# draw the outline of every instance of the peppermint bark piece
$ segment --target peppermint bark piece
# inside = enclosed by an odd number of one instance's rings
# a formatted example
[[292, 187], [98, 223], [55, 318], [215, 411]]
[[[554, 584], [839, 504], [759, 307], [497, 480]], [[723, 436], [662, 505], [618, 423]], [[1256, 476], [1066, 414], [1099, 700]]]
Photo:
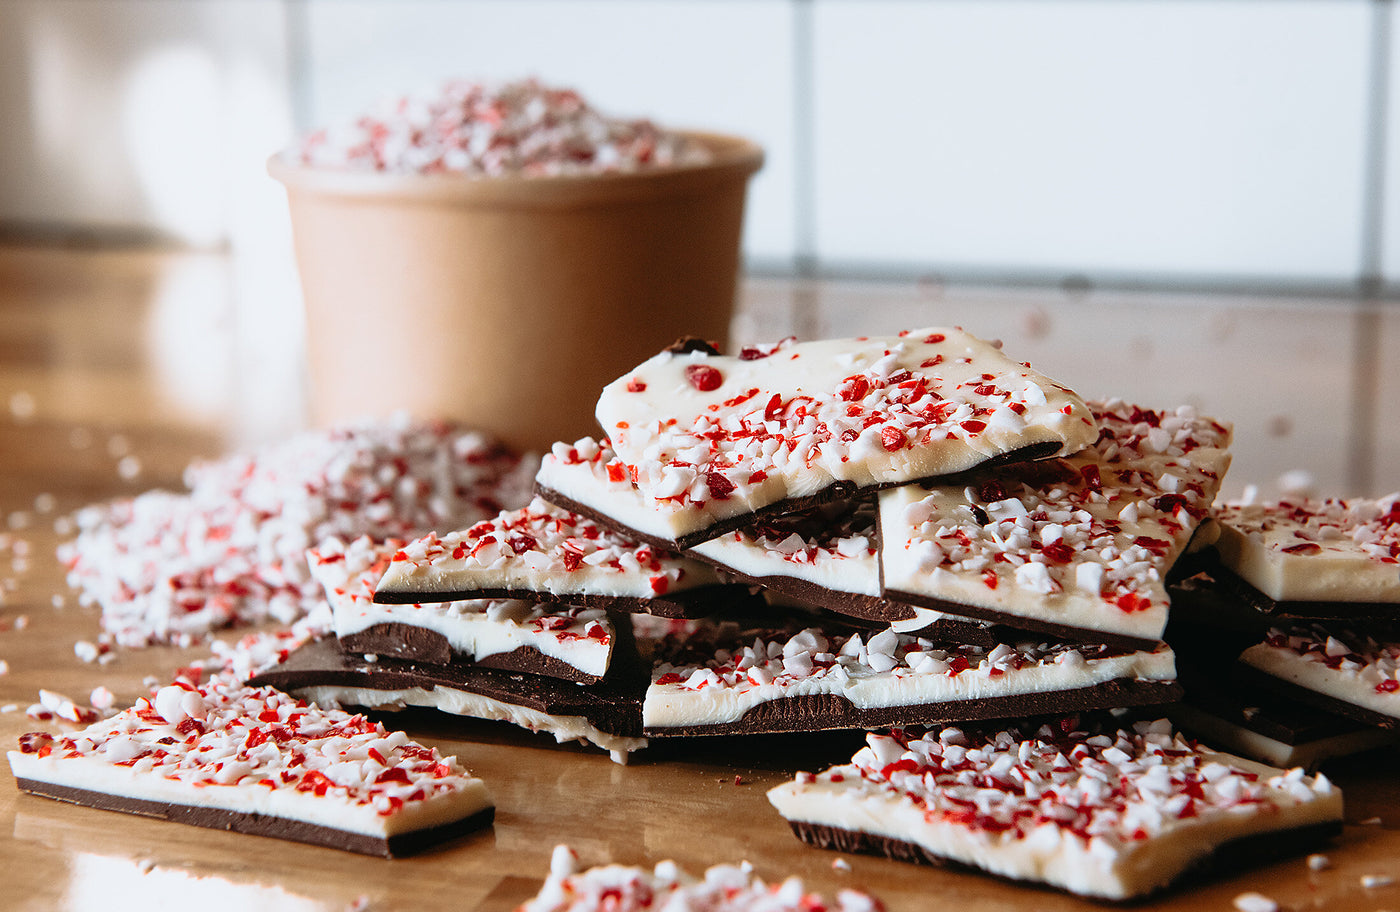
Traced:
[[1388, 729], [1400, 729], [1400, 636], [1393, 631], [1379, 635], [1334, 625], [1302, 624], [1288, 629], [1274, 628], [1263, 641], [1240, 654], [1240, 663], [1254, 672], [1249, 679], [1300, 701], [1370, 725]]
[[363, 537], [346, 545], [333, 538], [307, 553], [312, 573], [324, 586], [332, 611], [334, 631], [343, 650], [443, 664], [452, 661], [470, 662], [485, 667], [542, 674], [582, 683], [596, 682], [606, 675], [619, 639], [630, 645], [630, 635], [619, 637], [617, 627], [604, 609], [503, 599], [462, 600], [429, 604], [378, 604], [373, 601], [375, 586], [405, 543], [397, 540], [377, 543]]
[[1092, 443], [1098, 431], [1084, 403], [1062, 386], [1007, 357], [991, 345], [956, 329], [925, 329], [893, 336], [795, 343], [749, 349], [737, 357], [724, 357], [705, 347], [662, 352], [603, 389], [595, 417], [655, 515], [648, 523], [679, 550], [752, 522], [755, 514], [783, 512], [873, 489], [957, 473], [991, 462], [1072, 453]]
[[1223, 504], [1212, 514], [1220, 530], [1214, 546], [1220, 566], [1210, 571], [1221, 583], [1261, 611], [1304, 617], [1387, 617], [1400, 620], [1400, 496], [1399, 492], [1380, 498], [1282, 500], [1253, 505]]
[[1298, 851], [1341, 830], [1342, 794], [1322, 775], [1309, 779], [1300, 768], [1287, 771], [1206, 750], [1172, 733], [1169, 722], [1139, 723], [1130, 728], [1083, 728], [1068, 720], [1062, 725], [996, 730], [941, 729], [918, 737], [906, 733], [872, 734], [851, 762], [815, 775], [805, 773], [767, 793], [771, 802], [803, 840], [818, 847], [885, 855], [902, 860], [963, 865], [1008, 879], [1040, 883], [1087, 897], [1111, 900], [1137, 899], [1165, 888], [1196, 868], [1237, 864], [1242, 858], [1273, 859], [1283, 852]]
[[721, 581], [706, 566], [626, 537], [537, 497], [524, 509], [502, 512], [465, 530], [442, 535], [432, 533], [403, 547], [394, 556], [375, 589], [375, 600], [382, 603], [411, 603], [473, 598], [513, 598], [564, 602], [681, 617], [706, 610], [706, 602], [714, 598]]
[[1160, 413], [1115, 401], [1092, 404], [1101, 432], [1095, 445], [1071, 457], [971, 476], [965, 485], [899, 487], [880, 494], [883, 581], [886, 597], [1078, 641], [1148, 645], [1162, 639], [1169, 601], [1164, 578], [1205, 517], [1229, 463], [1229, 428], [1186, 407]]
[[34, 733], [22, 736], [20, 750], [8, 752], [10, 767], [21, 790], [69, 802], [213, 828], [270, 836], [382, 856], [403, 854], [490, 824], [494, 809], [484, 783], [463, 770], [456, 761], [365, 718], [300, 702], [269, 687], [248, 687], [218, 676], [198, 686], [181, 682], [164, 687], [131, 708], [68, 737]]
[[360, 655], [343, 653], [333, 639], [321, 639], [302, 646], [277, 665], [258, 674], [250, 683], [278, 688], [324, 705], [346, 705], [387, 712], [412, 707], [430, 708], [458, 716], [507, 722], [534, 732], [548, 733], [561, 743], [575, 741], [594, 745], [610, 753], [614, 760], [622, 763], [630, 752], [646, 747], [639, 715], [646, 674], [637, 671], [595, 684], [577, 684], [546, 676], [510, 672], [457, 663], [443, 665], [378, 657], [371, 661]]
[[562, 844], [553, 851], [549, 875], [537, 895], [520, 906], [515, 912], [640, 912], [651, 909], [718, 912], [883, 912], [883, 904], [871, 895], [850, 889], [839, 890], [834, 906], [817, 894], [808, 892], [799, 878], [791, 877], [771, 886], [758, 877], [749, 863], [714, 865], [698, 878], [679, 868], [674, 861], [661, 861], [652, 868], [612, 864], [580, 869], [577, 853]]
[[926, 639], [888, 630], [874, 634], [809, 627], [759, 627], [735, 623], [692, 622], [684, 635], [665, 638], [655, 647], [656, 661], [641, 713], [646, 734], [653, 736], [809, 731], [928, 724], [1171, 702], [1179, 697], [1172, 652], [1165, 644], [1139, 651], [1097, 646], [1025, 643], [992, 646], [940, 645]]

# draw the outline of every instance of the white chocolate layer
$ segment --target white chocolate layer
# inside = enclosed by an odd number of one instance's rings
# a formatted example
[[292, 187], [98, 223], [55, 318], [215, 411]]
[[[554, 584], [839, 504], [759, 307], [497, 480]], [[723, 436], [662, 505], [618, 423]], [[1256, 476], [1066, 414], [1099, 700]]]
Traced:
[[510, 590], [563, 598], [584, 594], [648, 599], [718, 582], [713, 572], [700, 563], [668, 553], [605, 529], [595, 522], [536, 498], [529, 506], [484, 520], [464, 531], [427, 536], [409, 544], [396, 553], [378, 585], [377, 592], [409, 594], [430, 602], [433, 593], [465, 593], [478, 590]]
[[15, 777], [128, 798], [302, 821], [342, 831], [384, 837], [450, 823], [493, 806], [484, 783], [461, 770], [454, 757], [444, 757], [361, 717], [305, 705], [270, 688], [246, 688], [217, 678], [199, 687], [170, 685], [127, 710], [71, 736], [53, 738], [7, 755]]
[[991, 345], [956, 329], [926, 329], [897, 336], [780, 344], [733, 358], [698, 352], [657, 355], [604, 389], [595, 414], [634, 483], [662, 518], [671, 540], [702, 531], [722, 519], [749, 513], [781, 501], [814, 495], [839, 481], [866, 487], [901, 483], [965, 470], [996, 456], [1034, 444], [1052, 444], [1054, 453], [1072, 453], [1092, 443], [1098, 431], [1083, 401], [1056, 383], [1011, 359]]
[[993, 473], [971, 486], [906, 486], [880, 492], [880, 518], [884, 589], [997, 612], [1011, 625], [1018, 617], [1047, 625], [1153, 641], [1162, 637], [1169, 601], [1163, 579], [1206, 514], [1229, 463], [1229, 429], [1184, 407], [1173, 412], [1154, 412], [1116, 402], [1092, 405], [1102, 433], [1096, 445], [1071, 457]]
[[1400, 718], [1400, 643], [1378, 641], [1364, 634], [1339, 630], [1330, 633], [1319, 627], [1302, 627], [1292, 631], [1272, 630], [1265, 641], [1247, 649], [1240, 655], [1240, 661], [1270, 675], [1312, 691], [1382, 715]]
[[1030, 735], [1007, 731], [984, 740], [951, 728], [919, 738], [872, 734], [850, 763], [773, 788], [768, 797], [785, 819], [914, 843], [932, 854], [1013, 879], [1045, 883], [1080, 895], [1117, 900], [1141, 896], [1168, 884], [1228, 840], [1342, 820], [1342, 795], [1323, 777], [1307, 778], [1300, 769], [1286, 771], [1189, 746], [1162, 722], [1136, 731], [1064, 735], [1045, 729]]
[[1378, 500], [1350, 499], [1283, 501], [1253, 505], [1222, 505], [1214, 512], [1221, 531], [1216, 547], [1223, 565], [1275, 601], [1312, 601], [1394, 603], [1400, 614], [1400, 491]]
[[402, 542], [378, 544], [362, 538], [345, 546], [332, 539], [307, 554], [313, 575], [323, 584], [331, 605], [336, 636], [346, 637], [379, 624], [396, 623], [429, 630], [442, 635], [454, 652], [468, 659], [479, 660], [525, 648], [564, 662], [591, 676], [601, 678], [609, 668], [615, 637], [611, 621], [604, 610], [559, 604], [540, 604], [516, 600], [465, 600], [427, 604], [378, 604], [372, 601], [375, 586]]

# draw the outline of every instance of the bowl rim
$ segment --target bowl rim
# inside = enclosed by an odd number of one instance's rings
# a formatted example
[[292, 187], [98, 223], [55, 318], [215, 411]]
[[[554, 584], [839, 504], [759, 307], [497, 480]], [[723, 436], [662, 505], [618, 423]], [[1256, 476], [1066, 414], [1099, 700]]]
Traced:
[[634, 171], [612, 171], [595, 174], [511, 175], [408, 174], [312, 167], [287, 160], [285, 150], [271, 155], [266, 164], [267, 172], [294, 197], [309, 196], [344, 200], [536, 207], [563, 207], [647, 199], [705, 195], [724, 185], [743, 185], [764, 164], [765, 152], [756, 142], [737, 135], [692, 129], [674, 129], [667, 132], [701, 142], [715, 153], [712, 161], [652, 167]]

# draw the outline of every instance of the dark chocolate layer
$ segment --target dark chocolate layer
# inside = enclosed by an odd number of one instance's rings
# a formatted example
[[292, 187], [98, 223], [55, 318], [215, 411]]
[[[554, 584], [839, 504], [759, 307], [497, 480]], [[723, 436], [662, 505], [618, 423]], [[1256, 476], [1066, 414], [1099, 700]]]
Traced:
[[1105, 631], [1060, 624], [1036, 618], [1016, 615], [921, 594], [888, 589], [884, 592], [886, 597], [959, 616], [1039, 635], [1046, 635], [1058, 641], [1080, 644], [1101, 644], [1131, 649], [1153, 649], [1159, 641], [1155, 639], [1128, 636]]
[[411, 854], [491, 825], [494, 819], [494, 808], [487, 808], [465, 818], [442, 825], [383, 837], [347, 831], [293, 819], [204, 807], [176, 804], [115, 795], [36, 780], [21, 778], [16, 780], [19, 788], [32, 794], [101, 810], [116, 811], [201, 827], [277, 838], [388, 858]]
[[1291, 699], [1310, 706], [1369, 725], [1389, 730], [1400, 730], [1400, 718], [1373, 711], [1342, 699], [1321, 693], [1283, 679], [1241, 662], [1236, 667], [1234, 673], [1240, 681], [1247, 685], [1256, 686], [1277, 694], [1282, 698]]
[[384, 658], [368, 663], [361, 656], [343, 653], [333, 637], [311, 642], [293, 652], [283, 663], [253, 677], [248, 683], [254, 686], [268, 685], [289, 692], [311, 687], [340, 687], [390, 691], [416, 688], [431, 689], [443, 687], [474, 694], [551, 715], [583, 717], [598, 730], [624, 737], [641, 737], [641, 701], [647, 679], [641, 668], [619, 669], [618, 678], [587, 685], [541, 676], [452, 663], [441, 665]]
[[617, 532], [648, 543], [665, 550], [683, 551], [728, 532], [749, 527], [770, 518], [801, 511], [908, 483], [946, 483], [974, 472], [1004, 465], [1039, 460], [1053, 455], [1061, 449], [1061, 444], [1049, 441], [1029, 445], [992, 457], [973, 467], [954, 474], [878, 484], [862, 487], [850, 481], [838, 480], [827, 487], [810, 495], [778, 501], [751, 512], [721, 519], [704, 528], [671, 540], [646, 533], [625, 524], [595, 507], [580, 503], [559, 492], [536, 483], [535, 493], [555, 505], [587, 517]]
[[957, 723], [1170, 703], [1179, 699], [1183, 690], [1174, 682], [1117, 679], [1076, 689], [934, 703], [860, 709], [838, 694], [820, 694], [786, 697], [758, 704], [734, 722], [673, 727], [646, 726], [644, 733], [650, 737], [718, 735], [878, 728]]
[[[1302, 854], [1315, 849], [1340, 834], [1343, 825], [1338, 821], [1254, 834], [1221, 844], [1209, 855], [1178, 875], [1172, 883], [1157, 893], [1188, 881], [1195, 883], [1201, 876], [1230, 875], [1242, 868], [1271, 862], [1285, 856]], [[923, 846], [886, 836], [799, 821], [790, 821], [791, 829], [800, 840], [817, 848], [885, 857], [894, 860], [974, 872], [1004, 880], [1012, 880], [935, 854]], [[1138, 901], [1144, 897], [1138, 896], [1120, 902]], [[1105, 901], [1103, 897], [1093, 896], [1096, 901]], [[1052, 889], [1060, 889], [1050, 884], [1042, 884]]]

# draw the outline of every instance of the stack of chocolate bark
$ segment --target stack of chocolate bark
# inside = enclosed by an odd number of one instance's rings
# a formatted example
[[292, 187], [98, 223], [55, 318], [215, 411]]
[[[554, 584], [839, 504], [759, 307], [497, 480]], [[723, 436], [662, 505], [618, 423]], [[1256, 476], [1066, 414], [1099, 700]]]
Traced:
[[693, 342], [655, 357], [602, 391], [597, 412], [608, 438], [557, 445], [543, 460], [535, 503], [466, 529], [405, 544], [327, 543], [310, 557], [334, 605], [337, 641], [314, 644], [260, 679], [310, 696], [367, 706], [427, 705], [475, 716], [502, 718], [625, 752], [654, 737], [934, 724], [1171, 702], [1179, 695], [1171, 650], [1160, 641], [1168, 612], [1164, 579], [1213, 499], [1228, 461], [1228, 429], [1188, 411], [1154, 412], [1116, 403], [1091, 404], [991, 346], [955, 329], [930, 329], [900, 336], [765, 346], [729, 358]]
[[1400, 741], [1400, 505], [1399, 493], [1378, 499], [1296, 499], [1250, 504], [1221, 504], [1213, 512], [1206, 534], [1214, 543], [1200, 552], [1199, 572], [1176, 583], [1170, 639], [1180, 652], [1182, 677], [1190, 683], [1186, 702], [1172, 711], [1180, 723], [1220, 746], [1278, 764], [1314, 767], [1326, 760]]
[[[703, 343], [680, 342], [603, 389], [596, 415], [606, 437], [557, 444], [541, 463], [534, 504], [466, 529], [405, 544], [331, 543], [311, 557], [335, 605], [337, 638], [307, 646], [258, 679], [315, 699], [373, 707], [428, 705], [467, 715], [502, 719], [604, 747], [620, 759], [652, 738], [843, 729], [875, 730], [855, 776], [830, 770], [822, 787], [809, 775], [772, 800], [800, 836], [819, 845], [945, 859], [948, 836], [889, 830], [881, 821], [903, 819], [885, 804], [928, 809], [947, 799], [960, 832], [990, 839], [1023, 863], [1006, 869], [991, 850], [956, 859], [1012, 877], [1041, 880], [1068, 844], [1109, 860], [1103, 891], [1078, 880], [1055, 883], [1070, 890], [1123, 897], [1157, 888], [1265, 816], [1264, 829], [1312, 831], [1338, 825], [1341, 800], [1323, 779], [1272, 780], [1258, 765], [1240, 771], [1152, 722], [1133, 723], [1122, 711], [1171, 703], [1181, 696], [1173, 651], [1166, 643], [1168, 578], [1206, 519], [1229, 463], [1229, 428], [1188, 408], [1158, 411], [1116, 401], [1090, 402], [959, 329], [927, 329], [895, 336], [757, 346], [727, 358]], [[858, 809], [870, 797], [830, 785], [859, 780], [882, 793], [869, 814]], [[993, 813], [987, 792], [1029, 797], [1030, 805]], [[1067, 765], [1111, 787], [1062, 780]], [[919, 795], [899, 771], [929, 772]], [[1175, 859], [1171, 865], [1132, 844], [1146, 840]], [[1203, 776], [1220, 778], [1223, 797], [1202, 792]], [[1262, 776], [1268, 794], [1239, 790]], [[1046, 796], [1070, 815], [1038, 807]], [[1263, 815], [1263, 804], [1300, 810]], [[1122, 874], [1147, 864], [1152, 877]]]

